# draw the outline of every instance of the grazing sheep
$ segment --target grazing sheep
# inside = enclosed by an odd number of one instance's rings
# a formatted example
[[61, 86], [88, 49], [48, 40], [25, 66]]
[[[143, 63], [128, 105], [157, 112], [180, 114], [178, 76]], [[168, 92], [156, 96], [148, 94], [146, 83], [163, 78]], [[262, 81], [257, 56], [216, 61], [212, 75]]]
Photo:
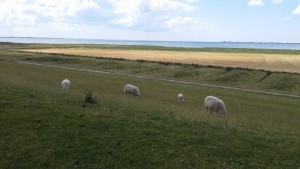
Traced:
[[207, 96], [205, 99], [204, 106], [205, 104], [205, 108], [208, 112], [209, 109], [210, 113], [212, 111], [222, 114], [226, 115], [227, 114], [227, 110], [223, 101], [216, 97], [212, 96]]
[[64, 90], [68, 90], [71, 84], [69, 80], [67, 79], [66, 79], [62, 81], [62, 87]]
[[184, 98], [183, 94], [179, 93], [177, 97], [179, 102], [184, 102]]
[[140, 96], [140, 92], [138, 87], [135, 86], [130, 84], [126, 84], [124, 88], [124, 93], [128, 94], [132, 94], [134, 96]]

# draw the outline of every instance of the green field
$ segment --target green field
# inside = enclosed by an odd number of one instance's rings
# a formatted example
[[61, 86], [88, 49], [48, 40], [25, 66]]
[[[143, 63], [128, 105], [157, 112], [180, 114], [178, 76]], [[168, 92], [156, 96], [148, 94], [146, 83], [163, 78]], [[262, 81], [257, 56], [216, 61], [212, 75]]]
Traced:
[[17, 44], [0, 44], [1, 53], [0, 54], [0, 59], [15, 60], [42, 63], [54, 65], [66, 66], [80, 68], [96, 70], [103, 70], [112, 72], [116, 72], [149, 76], [154, 77], [188, 81], [199, 83], [205, 83], [228, 86], [271, 91], [276, 92], [300, 95], [300, 74], [294, 73], [276, 72], [243, 68], [220, 67], [214, 66], [207, 66], [192, 64], [187, 64], [163, 62], [150, 62], [142, 60], [133, 61], [122, 59], [105, 58], [105, 56], [96, 58], [92, 57], [71, 55], [56, 54], [34, 53], [21, 52], [16, 50], [25, 49], [52, 48], [72, 48], [76, 47], [87, 48], [116, 49], [121, 49], [125, 52], [131, 49], [148, 50], [164, 50], [183, 51], [214, 52], [253, 53], [282, 54], [293, 55], [294, 53], [298, 55], [300, 51], [286, 50], [270, 50], [248, 49], [202, 49], [151, 47], [146, 47], [132, 46], [132, 49], [128, 46], [87, 45], [62, 45], [30, 44]]
[[[2, 47], [0, 66], [0, 168], [296, 168], [300, 168], [299, 99], [213, 88], [189, 85], [103, 74], [15, 63], [3, 60], [21, 60], [79, 67], [149, 75], [160, 77], [176, 78], [171, 72], [175, 69], [179, 70], [202, 71], [200, 82], [206, 82], [206, 76], [226, 70], [226, 68], [204, 67], [193, 65], [154, 63], [113, 59], [99, 59], [60, 55], [38, 54], [14, 52], [11, 46]], [[270, 81], [264, 85], [258, 85], [247, 78], [239, 77], [235, 82], [226, 82], [228, 74], [224, 78], [225, 84], [243, 86], [292, 93], [300, 93], [294, 87], [272, 89], [273, 82], [281, 78], [299, 79], [299, 74], [288, 74], [272, 73], [264, 79]], [[209, 114], [203, 108], [204, 97], [208, 95], [214, 95], [223, 99], [228, 109], [228, 115], [224, 117], [215, 113]], [[128, 83], [136, 84], [141, 89], [141, 97], [126, 96], [123, 92], [123, 86]], [[96, 105], [84, 103], [86, 89], [92, 89], [97, 101]], [[70, 79], [72, 84], [69, 91], [63, 91], [61, 87], [61, 81], [66, 78]], [[176, 95], [180, 92], [184, 93], [186, 102], [182, 104], [178, 103]], [[264, 71], [240, 70], [230, 71], [246, 71], [242, 74], [253, 73], [252, 78]], [[197, 78], [178, 75], [178, 79], [197, 81]]]

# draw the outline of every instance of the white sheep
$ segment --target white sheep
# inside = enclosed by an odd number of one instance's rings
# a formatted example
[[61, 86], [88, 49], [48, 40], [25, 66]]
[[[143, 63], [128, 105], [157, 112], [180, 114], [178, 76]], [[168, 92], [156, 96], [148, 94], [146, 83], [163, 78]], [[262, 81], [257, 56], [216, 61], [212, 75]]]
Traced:
[[70, 86], [71, 85], [70, 80], [66, 79], [62, 81], [62, 87], [64, 90], [68, 90]]
[[179, 102], [184, 102], [184, 98], [183, 94], [179, 93], [177, 97]]
[[139, 88], [135, 86], [130, 84], [126, 84], [124, 88], [124, 93], [128, 94], [132, 94], [134, 96], [140, 96], [140, 92]]
[[211, 112], [212, 111], [222, 114], [226, 115], [227, 114], [227, 110], [225, 105], [223, 101], [220, 99], [216, 97], [212, 96], [207, 96], [205, 99], [204, 105], [206, 110]]

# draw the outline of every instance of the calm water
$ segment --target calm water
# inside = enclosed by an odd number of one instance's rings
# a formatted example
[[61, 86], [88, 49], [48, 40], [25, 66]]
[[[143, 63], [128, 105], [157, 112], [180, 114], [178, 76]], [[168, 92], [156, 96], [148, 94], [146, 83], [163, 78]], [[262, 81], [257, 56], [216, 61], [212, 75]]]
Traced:
[[283, 49], [296, 50], [300, 50], [300, 43], [268, 43], [246, 42], [191, 42], [183, 41], [185, 42], [179, 41], [144, 41], [122, 40], [111, 40], [89, 39], [76, 39], [54, 38], [6, 38], [0, 37], [0, 42], [4, 42], [25, 43], [38, 43], [61, 44], [98, 44], [121, 45], [129, 45], [150, 46], [154, 46], [175, 47], [198, 48], [245, 48], [268, 49]]

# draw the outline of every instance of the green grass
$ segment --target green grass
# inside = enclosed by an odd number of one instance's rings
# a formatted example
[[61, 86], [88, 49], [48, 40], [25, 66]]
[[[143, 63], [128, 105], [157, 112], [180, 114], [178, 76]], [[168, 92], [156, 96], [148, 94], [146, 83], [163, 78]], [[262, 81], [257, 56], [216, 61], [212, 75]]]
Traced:
[[[209, 66], [205, 66], [193, 64], [186, 64], [162, 62], [150, 62], [142, 60], [133, 61], [122, 59], [115, 59], [102, 57], [98, 58], [83, 56], [78, 56], [58, 54], [30, 53], [26, 52], [17, 52], [16, 49], [45, 48], [49, 48], [53, 47], [58, 48], [79, 47], [92, 48], [108, 48], [129, 50], [134, 49], [149, 50], [158, 48], [159, 47], [131, 46], [132, 48], [125, 46], [101, 45], [58, 45], [36, 44], [2, 44], [0, 47], [1, 51], [0, 55], [0, 59], [28, 61], [56, 65], [90, 69], [97, 70], [102, 70], [132, 74], [144, 75], [154, 77], [188, 81], [202, 83], [206, 83], [254, 89], [263, 90], [300, 95], [300, 74], [293, 73], [275, 72], [260, 70], [254, 70], [242, 68], [237, 68]], [[209, 49], [213, 52], [219, 51], [222, 52], [230, 51], [244, 53], [242, 52], [254, 53], [258, 52], [265, 53], [275, 53], [298, 54], [299, 51], [283, 50], [267, 50], [245, 49]], [[177, 48], [166, 48], [166, 50], [180, 50]], [[186, 50], [207, 50], [205, 49], [183, 49]], [[161, 50], [165, 50], [163, 46]]]
[[[300, 168], [299, 99], [258, 94], [155, 81], [61, 69], [18, 64], [0, 61], [0, 150], [0, 168], [296, 168]], [[206, 113], [203, 109], [203, 102], [206, 95], [214, 95], [223, 99], [229, 112], [227, 117]], [[141, 90], [141, 97], [134, 97], [123, 95], [123, 86], [127, 83], [136, 84]], [[86, 89], [93, 89], [93, 95], [97, 97], [97, 104], [88, 104], [84, 102]], [[71, 79], [71, 89], [66, 92], [61, 89], [61, 81], [66, 78]], [[179, 104], [176, 97], [180, 91], [185, 95], [185, 104]]]

